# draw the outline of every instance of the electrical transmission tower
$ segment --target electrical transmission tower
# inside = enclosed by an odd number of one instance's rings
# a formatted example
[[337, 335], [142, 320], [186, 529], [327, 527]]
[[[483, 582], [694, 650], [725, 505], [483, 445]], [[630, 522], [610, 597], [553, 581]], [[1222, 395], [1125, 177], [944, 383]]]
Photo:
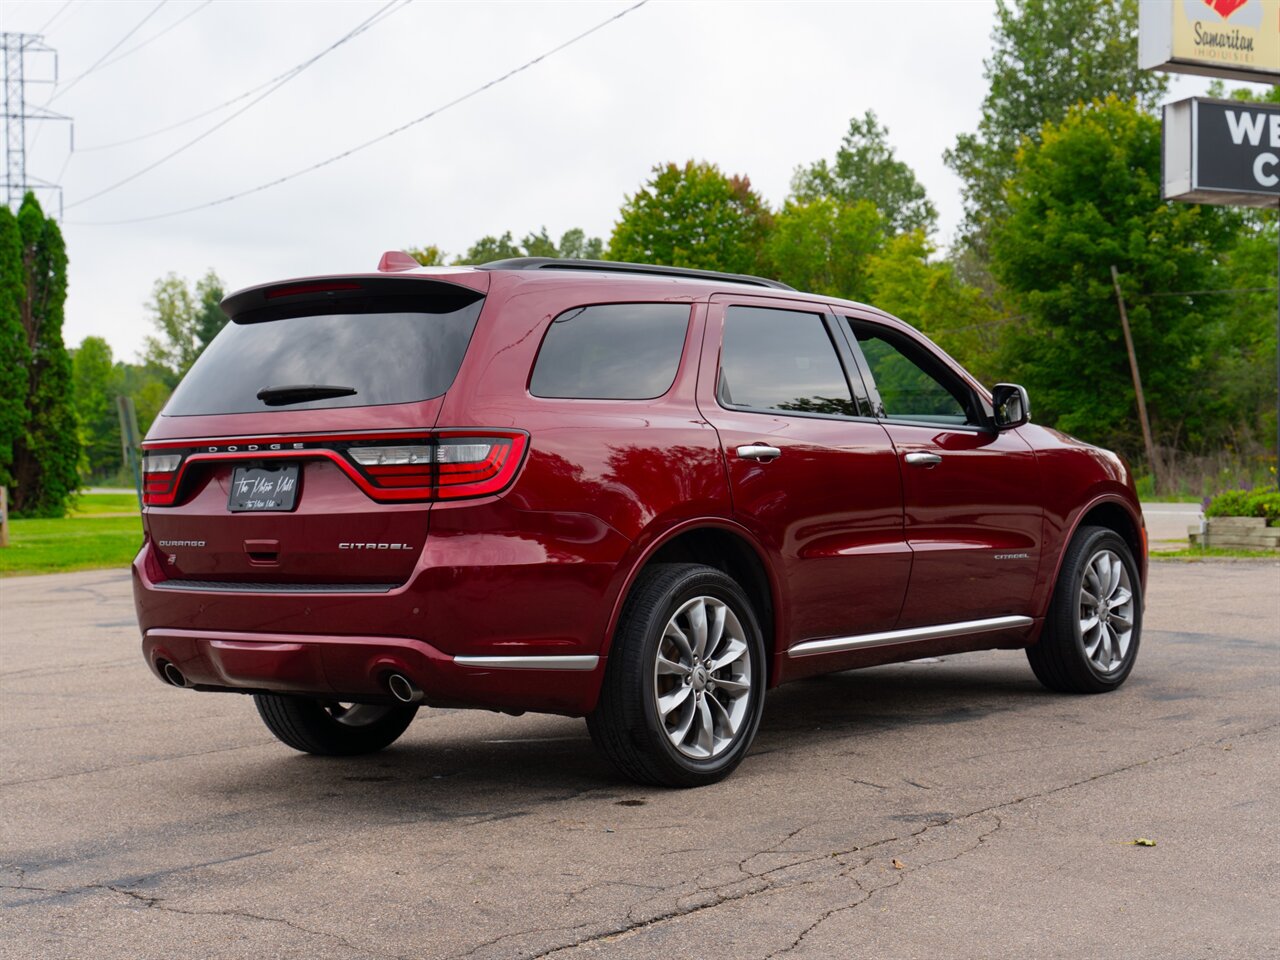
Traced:
[[[48, 190], [57, 193], [60, 218], [62, 205], [60, 185], [29, 176], [26, 161], [26, 121], [58, 120], [70, 122], [70, 118], [26, 101], [27, 84], [57, 83], [57, 55], [54, 49], [45, 44], [40, 34], [0, 33], [0, 50], [3, 56], [4, 84], [5, 162], [3, 187], [7, 204], [15, 213], [27, 190]], [[52, 77], [39, 77], [28, 75], [29, 61], [40, 55], [52, 57]]]

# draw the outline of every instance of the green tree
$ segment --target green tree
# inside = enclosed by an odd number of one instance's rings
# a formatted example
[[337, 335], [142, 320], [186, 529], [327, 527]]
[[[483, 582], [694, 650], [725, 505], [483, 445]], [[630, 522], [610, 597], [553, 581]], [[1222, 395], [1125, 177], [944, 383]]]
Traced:
[[409, 248], [405, 251], [423, 266], [442, 266], [447, 264], [447, 255], [436, 245], [430, 245], [422, 247]]
[[996, 358], [1001, 320], [994, 306], [981, 290], [962, 281], [952, 262], [931, 260], [936, 250], [921, 230], [895, 236], [869, 258], [866, 270], [870, 301], [922, 331], [982, 381], [990, 384], [1004, 377]]
[[62, 339], [66, 285], [67, 258], [61, 232], [53, 218], [46, 218], [33, 193], [27, 193], [16, 217], [21, 238], [22, 267], [25, 284], [21, 317], [30, 350], [27, 390], [24, 395], [27, 417], [24, 433], [15, 441], [12, 472], [14, 477], [13, 506], [15, 514], [29, 516], [61, 516], [78, 489], [79, 435], [74, 403], [71, 361]]
[[26, 430], [31, 350], [23, 320], [23, 309], [26, 287], [23, 262], [23, 243], [17, 220], [7, 206], [0, 206], [0, 485], [11, 485], [14, 480], [12, 472], [15, 446]]
[[598, 238], [588, 238], [582, 229], [576, 227], [566, 231], [561, 237], [558, 246], [543, 225], [537, 233], [530, 232], [517, 245], [510, 230], [500, 237], [488, 236], [482, 238], [470, 247], [455, 263], [462, 264], [480, 264], [502, 259], [528, 257], [599, 259], [603, 258], [603, 241]]
[[1115, 96], [1123, 100], [1135, 98], [1143, 108], [1153, 109], [1167, 88], [1165, 76], [1137, 68], [1137, 0], [997, 0], [997, 20], [992, 39], [993, 54], [985, 62], [985, 76], [989, 83], [977, 134], [962, 134], [944, 159], [963, 181], [967, 235], [985, 257], [988, 223], [1004, 215], [1004, 184], [1015, 173], [1015, 156], [1024, 138], [1035, 139], [1043, 125], [1060, 121], [1074, 104]]
[[1023, 146], [1006, 197], [1010, 216], [993, 234], [993, 265], [997, 275], [1029, 320], [1010, 330], [1006, 360], [1030, 388], [1038, 417], [1091, 441], [1101, 441], [1134, 453], [1139, 450], [1135, 403], [1110, 274], [1112, 264], [1120, 273], [1154, 429], [1164, 442], [1210, 443], [1214, 426], [1209, 421], [1203, 390], [1214, 363], [1208, 332], [1218, 323], [1223, 298], [1191, 298], [1171, 294], [1223, 287], [1222, 255], [1234, 243], [1239, 217], [1230, 211], [1161, 201], [1161, 124], [1133, 102], [1112, 97], [1100, 103], [1072, 108], [1061, 123], [1046, 125], [1037, 140]]
[[171, 387], [178, 382], [228, 320], [218, 305], [225, 295], [222, 281], [211, 268], [192, 288], [188, 281], [171, 272], [154, 283], [151, 299], [147, 306], [158, 335], [148, 337], [145, 344], [144, 361], [167, 370]]
[[872, 202], [883, 216], [887, 230], [892, 233], [920, 230], [930, 233], [936, 225], [937, 211], [909, 166], [897, 158], [888, 141], [889, 130], [879, 123], [874, 111], [869, 110], [861, 117], [853, 117], [832, 164], [822, 160], [797, 170], [791, 183], [794, 198], [804, 202], [828, 196], [849, 204], [863, 200]]
[[764, 243], [772, 220], [768, 208], [744, 176], [726, 176], [713, 164], [689, 160], [683, 167], [672, 163], [654, 166], [650, 180], [633, 195], [626, 198], [610, 241], [608, 258], [614, 260], [749, 273], [761, 268]]
[[788, 200], [776, 216], [766, 243], [767, 257], [777, 277], [800, 290], [863, 301], [869, 298], [868, 268], [870, 259], [884, 243], [885, 223], [875, 205], [867, 200], [844, 202], [828, 196], [820, 196], [807, 201]]
[[111, 348], [103, 338], [88, 335], [72, 353], [75, 402], [80, 428], [83, 462], [82, 479], [114, 475], [120, 468], [120, 441], [114, 389], [115, 372]]

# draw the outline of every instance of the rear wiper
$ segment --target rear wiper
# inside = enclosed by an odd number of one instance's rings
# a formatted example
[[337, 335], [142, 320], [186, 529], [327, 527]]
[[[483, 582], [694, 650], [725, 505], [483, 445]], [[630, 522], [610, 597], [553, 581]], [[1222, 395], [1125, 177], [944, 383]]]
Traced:
[[350, 396], [358, 394], [356, 389], [344, 386], [313, 384], [295, 384], [267, 387], [262, 389], [256, 394], [257, 398], [270, 406], [287, 405], [312, 400]]

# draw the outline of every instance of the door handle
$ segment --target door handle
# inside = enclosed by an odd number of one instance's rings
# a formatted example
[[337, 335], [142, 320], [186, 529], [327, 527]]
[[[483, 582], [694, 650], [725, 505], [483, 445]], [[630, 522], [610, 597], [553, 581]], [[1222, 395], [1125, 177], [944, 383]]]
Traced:
[[907, 464], [926, 468], [932, 468], [942, 462], [942, 457], [937, 454], [921, 452], [913, 452], [905, 455], [905, 460]]
[[737, 447], [736, 451], [739, 458], [750, 459], [765, 462], [778, 458], [782, 453], [779, 448], [763, 444], [751, 444]]

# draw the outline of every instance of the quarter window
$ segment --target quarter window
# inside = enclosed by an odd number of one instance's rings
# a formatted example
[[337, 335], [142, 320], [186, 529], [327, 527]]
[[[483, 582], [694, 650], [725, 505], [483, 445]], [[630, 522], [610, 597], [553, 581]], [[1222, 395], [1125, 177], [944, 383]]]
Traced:
[[796, 413], [855, 416], [859, 414], [833, 344], [820, 314], [755, 307], [735, 306], [728, 309], [725, 320], [718, 397], [722, 406]]
[[679, 365], [691, 311], [689, 304], [639, 304], [598, 305], [573, 308], [557, 316], [548, 330], [536, 360], [529, 387], [531, 394], [546, 398], [608, 399], [627, 400], [652, 399], [664, 395], [673, 383]]

